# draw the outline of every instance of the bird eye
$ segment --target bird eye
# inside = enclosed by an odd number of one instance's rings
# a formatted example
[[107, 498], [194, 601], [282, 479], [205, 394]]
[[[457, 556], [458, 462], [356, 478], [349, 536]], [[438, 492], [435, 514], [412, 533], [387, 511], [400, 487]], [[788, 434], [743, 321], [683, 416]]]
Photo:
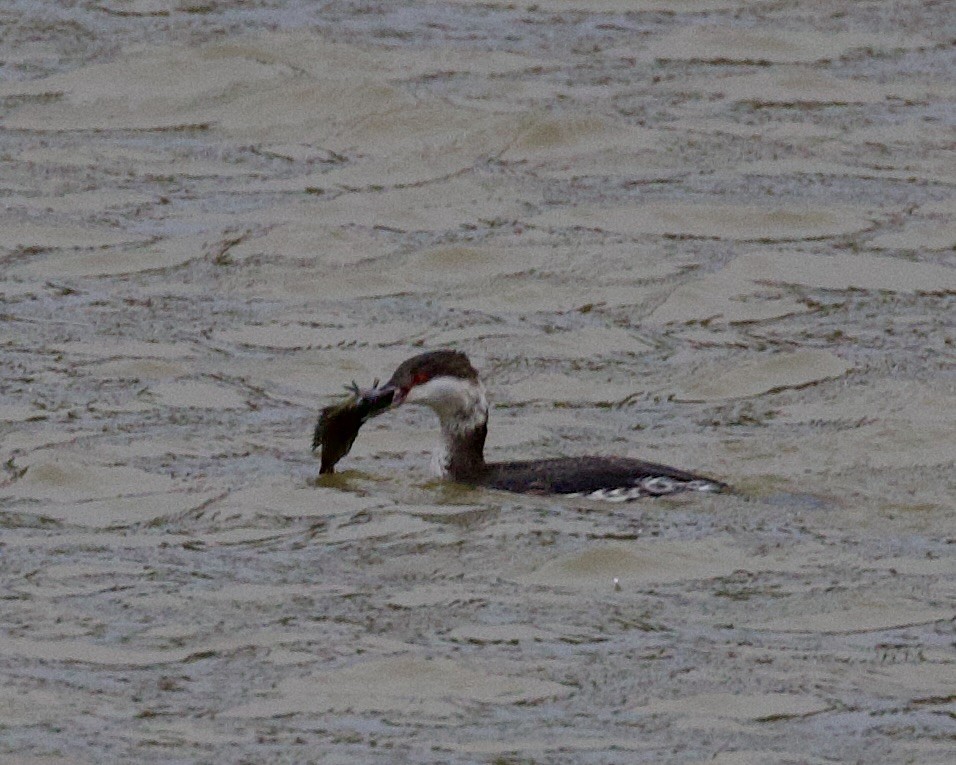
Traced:
[[422, 384], [428, 381], [429, 377], [425, 372], [419, 372], [414, 375], [413, 380], [413, 386]]

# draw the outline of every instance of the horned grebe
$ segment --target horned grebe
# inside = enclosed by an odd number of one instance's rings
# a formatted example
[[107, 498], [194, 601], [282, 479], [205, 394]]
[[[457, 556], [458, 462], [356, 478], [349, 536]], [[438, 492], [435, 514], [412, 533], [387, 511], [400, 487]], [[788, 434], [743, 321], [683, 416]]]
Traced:
[[[488, 405], [485, 390], [476, 371], [465, 354], [451, 350], [437, 350], [418, 355], [403, 362], [384, 385], [365, 390], [353, 387], [355, 397], [348, 406], [329, 407], [324, 410], [316, 427], [313, 450], [322, 444], [322, 472], [331, 472], [335, 462], [347, 453], [361, 424], [370, 417], [403, 404], [417, 404], [429, 407], [439, 416], [442, 438], [432, 460], [432, 468], [440, 477], [458, 482], [518, 493], [565, 495], [618, 502], [685, 491], [717, 492], [728, 489], [727, 485], [719, 481], [666, 466], [630, 458], [603, 456], [568, 457], [514, 462], [485, 462], [483, 451], [487, 433]], [[338, 440], [328, 437], [333, 417], [340, 418], [336, 425], [342, 433]]]

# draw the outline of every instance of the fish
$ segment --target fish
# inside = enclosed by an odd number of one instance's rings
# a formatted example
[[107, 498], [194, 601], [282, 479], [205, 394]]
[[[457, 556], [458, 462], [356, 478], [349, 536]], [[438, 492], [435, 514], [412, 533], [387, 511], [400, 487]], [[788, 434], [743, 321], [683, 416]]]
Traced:
[[349, 453], [361, 427], [367, 420], [387, 409], [391, 405], [395, 392], [394, 388], [378, 388], [379, 381], [375, 380], [371, 389], [361, 389], [353, 379], [351, 385], [344, 386], [351, 394], [344, 400], [326, 407], [321, 410], [313, 435], [312, 451], [321, 450], [320, 474], [332, 474], [337, 463]]

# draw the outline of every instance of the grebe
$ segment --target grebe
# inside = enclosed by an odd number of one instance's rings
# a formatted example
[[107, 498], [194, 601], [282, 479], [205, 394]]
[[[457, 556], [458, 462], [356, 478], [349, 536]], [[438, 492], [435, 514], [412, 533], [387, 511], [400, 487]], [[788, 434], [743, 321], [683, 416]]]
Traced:
[[[464, 353], [451, 350], [435, 350], [418, 355], [403, 362], [384, 385], [365, 390], [353, 385], [354, 398], [348, 404], [325, 408], [316, 427], [312, 449], [322, 446], [322, 472], [331, 472], [335, 462], [347, 453], [362, 423], [385, 410], [405, 404], [416, 404], [430, 407], [440, 419], [441, 441], [432, 459], [432, 469], [438, 476], [457, 482], [512, 492], [532, 494], [552, 494], [621, 502], [648, 496], [660, 496], [686, 491], [719, 492], [730, 488], [722, 482], [671, 467], [630, 458], [603, 456], [568, 457], [512, 462], [485, 462], [484, 445], [487, 433], [488, 401], [478, 373]], [[341, 432], [330, 437], [333, 428]]]

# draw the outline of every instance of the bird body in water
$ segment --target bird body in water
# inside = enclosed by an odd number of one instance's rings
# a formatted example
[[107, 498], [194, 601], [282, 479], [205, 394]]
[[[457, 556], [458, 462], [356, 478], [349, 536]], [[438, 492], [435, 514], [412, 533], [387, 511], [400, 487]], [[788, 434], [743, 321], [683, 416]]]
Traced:
[[312, 449], [322, 446], [322, 472], [332, 472], [335, 463], [347, 453], [362, 423], [385, 410], [407, 404], [427, 406], [437, 414], [441, 429], [441, 441], [433, 456], [432, 469], [440, 477], [457, 482], [518, 493], [575, 496], [616, 502], [688, 491], [720, 492], [729, 488], [722, 482], [672, 467], [631, 458], [607, 456], [566, 457], [512, 462], [485, 462], [484, 447], [488, 424], [488, 401], [477, 371], [464, 353], [451, 350], [437, 350], [418, 355], [403, 362], [387, 382], [366, 391], [354, 386], [352, 400], [324, 409], [316, 429]]

